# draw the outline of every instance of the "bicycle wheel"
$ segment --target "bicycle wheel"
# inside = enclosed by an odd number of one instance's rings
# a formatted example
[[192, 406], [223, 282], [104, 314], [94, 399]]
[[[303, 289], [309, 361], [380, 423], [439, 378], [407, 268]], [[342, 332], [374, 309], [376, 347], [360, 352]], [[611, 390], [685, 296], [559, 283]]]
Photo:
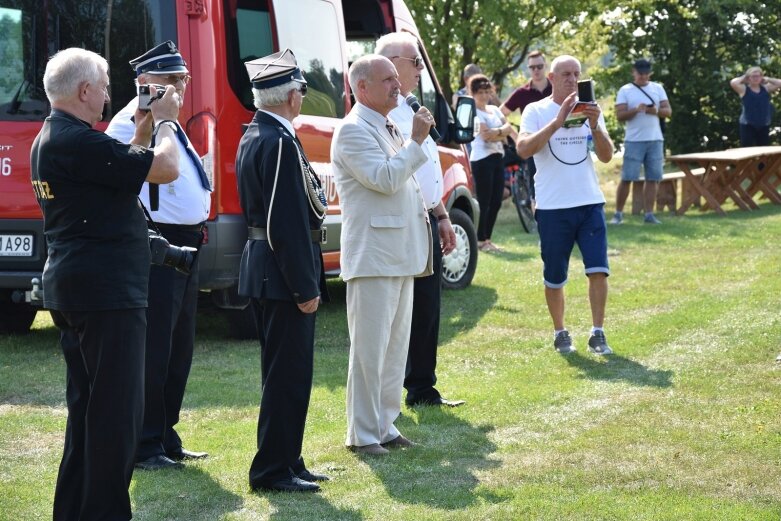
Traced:
[[536, 233], [536, 222], [533, 215], [531, 193], [531, 177], [526, 169], [522, 169], [514, 171], [511, 185], [512, 191], [512, 198], [524, 231], [528, 233]]

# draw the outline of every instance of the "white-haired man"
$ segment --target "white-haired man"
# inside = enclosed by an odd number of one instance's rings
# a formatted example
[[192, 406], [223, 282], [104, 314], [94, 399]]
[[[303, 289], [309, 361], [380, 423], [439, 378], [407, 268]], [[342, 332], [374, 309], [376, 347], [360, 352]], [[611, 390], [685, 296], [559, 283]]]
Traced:
[[257, 111], [241, 140], [237, 151], [236, 166], [240, 202], [248, 227], [248, 239], [240, 262], [239, 293], [250, 298], [255, 317], [261, 350], [262, 393], [257, 433], [257, 450], [248, 473], [251, 489], [299, 492], [313, 492], [321, 489], [315, 481], [326, 481], [328, 477], [307, 471], [301, 454], [304, 431], [313, 378], [313, 360], [316, 311], [321, 300], [327, 298], [321, 250], [322, 225], [326, 210], [326, 201], [318, 179], [311, 167], [296, 136], [292, 122], [299, 114], [308, 86], [291, 50], [286, 50], [245, 63], [253, 89]]
[[359, 454], [380, 455], [389, 453], [386, 447], [406, 447], [412, 444], [393, 425], [400, 411], [412, 311], [413, 277], [432, 274], [432, 237], [428, 222], [428, 213], [413, 175], [428, 159], [421, 146], [435, 120], [424, 106], [413, 117], [411, 138], [405, 141], [394, 123], [387, 116], [398, 104], [400, 85], [396, 69], [390, 59], [377, 55], [367, 55], [356, 60], [349, 69], [349, 81], [357, 103], [335, 132], [330, 148], [335, 180], [342, 207], [341, 262], [342, 276], [347, 286], [346, 297], [350, 346], [347, 392], [347, 430], [346, 445]]
[[[182, 467], [180, 460], [205, 458], [208, 454], [185, 449], [176, 430], [193, 356], [199, 284], [198, 255], [186, 274], [167, 266], [153, 264], [150, 268], [145, 361], [145, 393], [144, 424], [136, 458], [136, 467], [145, 470]], [[175, 182], [164, 185], [145, 183], [139, 196], [156, 224], [149, 224], [151, 230], [158, 231], [173, 245], [200, 249], [203, 238], [203, 224], [209, 214], [211, 189], [200, 159], [178, 122], [174, 121], [179, 153], [179, 177]], [[129, 63], [137, 76], [138, 85], [173, 85], [182, 103], [190, 77], [185, 61], [174, 43], [169, 40], [154, 47]], [[138, 96], [114, 116], [106, 130], [106, 134], [128, 144], [139, 128], [148, 140], [143, 145], [150, 146], [153, 140], [149, 107], [140, 107]], [[146, 116], [135, 119], [137, 111]]]
[[589, 298], [593, 325], [588, 343], [590, 352], [600, 355], [611, 354], [603, 329], [608, 287], [607, 233], [604, 212], [605, 199], [599, 185], [591, 156], [590, 141], [599, 160], [606, 163], [612, 158], [613, 145], [607, 133], [600, 107], [595, 103], [589, 104], [583, 112], [587, 119], [568, 128], [564, 123], [577, 102], [577, 85], [581, 71], [580, 62], [572, 56], [564, 55], [553, 60], [548, 78], [552, 85], [552, 96], [527, 106], [523, 113], [517, 147], [519, 155], [525, 158], [533, 156], [537, 167], [535, 182], [537, 204], [535, 214], [539, 231], [546, 301], [554, 326], [554, 347], [559, 353], [566, 354], [575, 350], [564, 322], [565, 303], [563, 287], [566, 283], [571, 252], [576, 243], [580, 249], [589, 283]]
[[[437, 146], [429, 135], [422, 144], [428, 160], [415, 174], [428, 212], [431, 225], [433, 249], [433, 273], [429, 276], [415, 278], [411, 330], [404, 385], [407, 392], [405, 401], [408, 406], [427, 405], [459, 406], [465, 402], [458, 400], [446, 400], [436, 388], [436, 370], [440, 316], [442, 256], [451, 252], [455, 246], [455, 236], [447, 211], [442, 201], [443, 181]], [[389, 113], [389, 117], [395, 122], [405, 139], [411, 138], [414, 111], [404, 100], [418, 86], [421, 72], [424, 68], [423, 59], [419, 52], [416, 38], [409, 33], [396, 32], [384, 35], [376, 43], [375, 52], [390, 59], [396, 68], [401, 86], [398, 98], [398, 106]]]
[[[77, 47], [57, 52], [45, 66], [44, 88], [53, 109], [31, 147], [31, 182], [43, 214], [48, 256], [43, 272], [44, 306], [53, 311], [67, 368], [66, 397], [68, 412], [64, 449], [54, 497], [53, 517], [55, 521], [83, 519], [127, 520], [133, 518], [128, 494], [143, 417], [144, 353], [150, 251], [146, 220], [136, 200], [143, 182], [169, 183], [178, 177], [178, 152], [174, 142], [176, 133], [164, 122], [177, 119], [179, 103], [171, 86], [152, 108], [159, 144], [153, 151], [136, 144], [124, 144], [91, 127], [101, 120], [109, 82], [107, 61], [97, 54]], [[131, 143], [140, 143], [143, 138], [136, 134]]]

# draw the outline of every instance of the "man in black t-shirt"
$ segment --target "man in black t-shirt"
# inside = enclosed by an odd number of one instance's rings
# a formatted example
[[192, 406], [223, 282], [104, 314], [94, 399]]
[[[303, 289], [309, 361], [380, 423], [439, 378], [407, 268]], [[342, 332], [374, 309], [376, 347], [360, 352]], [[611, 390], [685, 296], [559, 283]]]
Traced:
[[[67, 395], [68, 415], [64, 449], [54, 497], [53, 521], [77, 519], [132, 519], [128, 490], [143, 413], [143, 377], [148, 275], [150, 259], [147, 225], [136, 198], [144, 181], [167, 183], [178, 177], [178, 155], [171, 123], [177, 119], [179, 105], [173, 86], [167, 89], [164, 96], [153, 104], [151, 112], [159, 130], [155, 151], [131, 143], [142, 142], [139, 137], [125, 145], [92, 128], [102, 117], [109, 81], [107, 61], [95, 53], [72, 47], [56, 54], [47, 64], [43, 83], [52, 109], [31, 149], [31, 182], [43, 214], [48, 257], [43, 273], [44, 305], [50, 310], [61, 333], [61, 344], [67, 368]], [[140, 122], [146, 115], [138, 112], [135, 117]]]

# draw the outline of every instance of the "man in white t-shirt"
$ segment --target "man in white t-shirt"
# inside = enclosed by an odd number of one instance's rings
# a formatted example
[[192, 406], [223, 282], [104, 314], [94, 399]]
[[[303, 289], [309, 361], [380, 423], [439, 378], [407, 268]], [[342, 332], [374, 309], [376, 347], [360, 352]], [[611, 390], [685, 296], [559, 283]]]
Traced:
[[617, 190], [616, 212], [610, 224], [621, 224], [623, 220], [623, 211], [630, 189], [631, 183], [640, 179], [640, 168], [644, 167], [644, 179], [643, 200], [645, 211], [644, 222], [648, 224], [662, 224], [653, 214], [658, 185], [663, 176], [664, 146], [660, 118], [670, 118], [671, 108], [665, 91], [661, 84], [649, 81], [652, 71], [651, 63], [643, 58], [634, 63], [632, 71], [633, 81], [621, 87], [617, 95], [616, 104], [616, 116], [619, 121], [626, 122], [623, 162], [621, 180]]
[[535, 178], [536, 212], [544, 271], [545, 298], [554, 326], [554, 347], [559, 353], [566, 354], [576, 351], [564, 323], [565, 300], [563, 288], [566, 283], [571, 252], [576, 242], [582, 255], [586, 274], [589, 281], [589, 296], [593, 325], [588, 343], [590, 352], [600, 355], [611, 354], [603, 329], [608, 287], [607, 237], [604, 210], [605, 199], [599, 185], [591, 154], [592, 147], [598, 160], [605, 163], [611, 160], [613, 153], [613, 144], [608, 135], [600, 107], [596, 103], [588, 104], [581, 113], [588, 118], [580, 124], [565, 126], [565, 121], [577, 102], [577, 85], [581, 72], [580, 62], [572, 56], [564, 55], [553, 60], [548, 77], [553, 87], [551, 96], [527, 106], [522, 115], [517, 151], [523, 158], [534, 156], [537, 169]]

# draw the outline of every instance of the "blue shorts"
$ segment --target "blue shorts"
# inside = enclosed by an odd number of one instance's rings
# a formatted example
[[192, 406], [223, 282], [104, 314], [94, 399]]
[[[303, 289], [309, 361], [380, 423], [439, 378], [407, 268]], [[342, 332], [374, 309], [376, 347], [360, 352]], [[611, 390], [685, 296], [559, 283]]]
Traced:
[[544, 265], [544, 283], [547, 287], [556, 288], [563, 287], [567, 281], [569, 261], [573, 248], [576, 242], [582, 255], [586, 275], [593, 273], [603, 273], [610, 275], [607, 254], [607, 232], [604, 210], [604, 203], [564, 209], [548, 210], [537, 209], [535, 213], [540, 238], [541, 254]]
[[638, 181], [640, 178], [640, 170], [642, 165], [644, 168], [644, 179], [647, 181], [661, 181], [663, 174], [664, 152], [664, 142], [660, 140], [658, 141], [628, 141], [624, 142], [624, 148], [622, 172], [621, 177], [622, 181]]

